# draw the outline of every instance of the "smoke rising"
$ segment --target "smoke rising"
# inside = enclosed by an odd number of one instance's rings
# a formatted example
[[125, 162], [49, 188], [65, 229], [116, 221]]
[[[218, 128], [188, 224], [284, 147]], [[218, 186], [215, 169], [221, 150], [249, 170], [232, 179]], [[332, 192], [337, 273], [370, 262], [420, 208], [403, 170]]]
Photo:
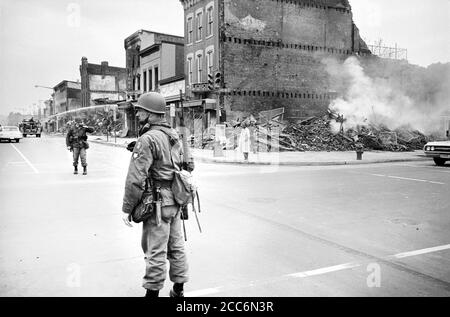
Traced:
[[[429, 99], [424, 101], [418, 94], [412, 96], [405, 92], [409, 90], [414, 94], [413, 83], [417, 84], [422, 90], [425, 84], [421, 84], [420, 80], [416, 78], [410, 78], [410, 69], [404, 66], [401, 75], [394, 69], [386, 70], [386, 65], [379, 61], [379, 65], [373, 64], [367, 67], [374, 74], [368, 75], [368, 71], [362, 66], [360, 60], [355, 57], [350, 57], [343, 62], [328, 57], [322, 61], [329, 76], [331, 89], [336, 91], [340, 97], [334, 100], [329, 108], [345, 117], [344, 129], [357, 128], [357, 126], [366, 126], [370, 124], [383, 125], [392, 130], [403, 128], [418, 130], [426, 134], [436, 133], [440, 128], [443, 112], [449, 108], [448, 86], [446, 82], [429, 93], [422, 93]], [[333, 129], [338, 132], [341, 124], [334, 124]], [[417, 71], [414, 67], [414, 72], [418, 74], [428, 69]], [[447, 77], [439, 80], [448, 81]], [[377, 59], [370, 62], [377, 63]]]

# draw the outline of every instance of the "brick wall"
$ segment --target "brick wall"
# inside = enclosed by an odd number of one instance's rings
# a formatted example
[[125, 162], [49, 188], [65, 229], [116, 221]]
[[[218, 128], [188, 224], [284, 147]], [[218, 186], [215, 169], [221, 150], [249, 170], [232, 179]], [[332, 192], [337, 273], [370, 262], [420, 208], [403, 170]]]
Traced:
[[222, 42], [223, 73], [225, 86], [228, 90], [223, 99], [228, 119], [251, 113], [256, 115], [259, 111], [282, 107], [286, 108], [286, 118], [294, 120], [325, 112], [331, 97], [328, 80], [321, 60], [331, 55], [339, 59], [344, 59], [352, 54], [356, 43], [360, 43], [359, 32], [355, 32], [350, 5], [344, 0], [303, 1], [271, 0], [224, 0], [224, 12]]

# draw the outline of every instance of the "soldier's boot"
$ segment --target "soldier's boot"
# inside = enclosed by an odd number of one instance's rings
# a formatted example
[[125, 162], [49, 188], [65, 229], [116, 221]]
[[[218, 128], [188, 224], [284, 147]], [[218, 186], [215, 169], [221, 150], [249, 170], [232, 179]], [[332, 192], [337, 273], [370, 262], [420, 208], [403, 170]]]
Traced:
[[175, 283], [173, 287], [174, 288], [170, 290], [170, 297], [184, 297], [184, 284], [180, 283]]
[[85, 165], [83, 168], [83, 175], [87, 175], [87, 168]]
[[148, 298], [155, 298], [159, 297], [159, 291], [151, 290], [149, 290], [147, 289], [145, 297]]
[[78, 174], [78, 166], [74, 166], [74, 170], [73, 174], [76, 175]]

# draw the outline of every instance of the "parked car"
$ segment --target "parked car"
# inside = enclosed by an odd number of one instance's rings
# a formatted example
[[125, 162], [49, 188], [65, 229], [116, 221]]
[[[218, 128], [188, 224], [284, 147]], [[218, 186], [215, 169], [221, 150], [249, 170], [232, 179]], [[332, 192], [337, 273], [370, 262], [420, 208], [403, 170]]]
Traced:
[[22, 138], [22, 134], [18, 127], [16, 126], [2, 126], [0, 130], [0, 141], [5, 140], [7, 140], [11, 142], [13, 140], [18, 143]]
[[442, 166], [448, 161], [450, 161], [450, 141], [438, 141], [436, 142], [430, 142], [425, 145], [424, 148], [425, 155], [428, 157], [432, 157], [436, 165], [441, 166]]

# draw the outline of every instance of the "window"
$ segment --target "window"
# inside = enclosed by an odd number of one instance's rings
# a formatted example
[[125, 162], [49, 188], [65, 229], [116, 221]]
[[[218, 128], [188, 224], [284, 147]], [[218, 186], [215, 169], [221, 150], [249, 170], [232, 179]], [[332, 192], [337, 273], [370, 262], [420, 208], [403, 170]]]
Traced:
[[141, 87], [140, 80], [140, 76], [139, 73], [136, 79], [137, 83], [137, 90], [140, 91]]
[[197, 54], [197, 83], [201, 83], [202, 82], [203, 60], [203, 55], [201, 54]]
[[187, 22], [187, 35], [188, 33], [187, 40], [187, 44], [191, 44], [193, 41], [193, 19], [192, 17], [188, 17]]
[[187, 62], [188, 79], [188, 85], [191, 85], [193, 81], [192, 75], [193, 77], [192, 66], [192, 57], [188, 57]]
[[153, 70], [149, 69], [149, 86], [148, 90], [151, 91], [153, 90], [153, 76], [152, 71]]
[[155, 89], [156, 91], [159, 87], [159, 67], [155, 67]]
[[203, 34], [203, 12], [201, 11], [197, 13], [197, 41], [198, 41], [202, 40]]
[[213, 33], [213, 25], [214, 19], [213, 15], [214, 11], [214, 7], [213, 6], [209, 6], [211, 7], [207, 8], [207, 23], [206, 36], [211, 36]]
[[146, 92], [147, 90], [147, 71], [144, 71], [143, 74], [143, 91]]
[[207, 63], [207, 74], [213, 74], [214, 64], [214, 50], [212, 49], [207, 49], [206, 57]]

